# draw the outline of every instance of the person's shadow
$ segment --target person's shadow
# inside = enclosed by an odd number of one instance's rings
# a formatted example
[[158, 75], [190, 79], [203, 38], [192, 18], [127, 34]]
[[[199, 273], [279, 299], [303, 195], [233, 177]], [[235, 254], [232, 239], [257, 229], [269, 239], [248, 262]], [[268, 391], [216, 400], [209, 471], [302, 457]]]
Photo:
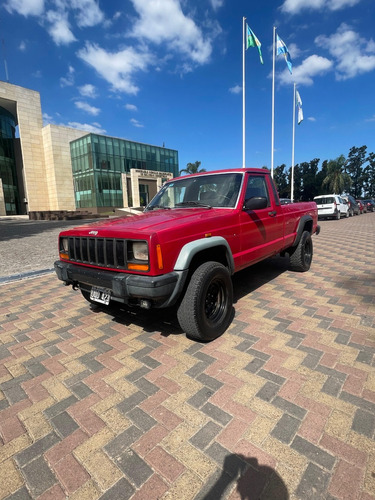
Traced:
[[236, 489], [241, 500], [289, 500], [289, 494], [286, 486], [281, 478], [273, 468], [264, 465], [260, 465], [255, 457], [249, 458], [242, 455], [234, 454], [230, 454], [225, 457], [222, 473], [215, 483], [208, 492], [202, 493], [196, 496], [196, 500], [219, 500], [225, 498], [225, 494], [228, 487], [236, 481], [237, 485]]

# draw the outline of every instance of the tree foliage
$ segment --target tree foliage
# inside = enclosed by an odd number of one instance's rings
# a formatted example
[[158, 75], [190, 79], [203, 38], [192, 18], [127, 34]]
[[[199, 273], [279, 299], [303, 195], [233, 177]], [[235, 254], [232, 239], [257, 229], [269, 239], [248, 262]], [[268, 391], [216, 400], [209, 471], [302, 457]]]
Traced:
[[323, 185], [327, 185], [330, 192], [340, 194], [343, 192], [345, 187], [350, 187], [351, 181], [349, 175], [345, 173], [344, 168], [346, 164], [346, 160], [343, 154], [334, 160], [329, 160], [327, 167], [327, 175], [323, 181]]
[[180, 174], [193, 174], [207, 171], [203, 168], [200, 169], [201, 162], [200, 161], [196, 161], [193, 163], [187, 163], [186, 168], [181, 170], [180, 169]]
[[[367, 145], [359, 147], [352, 147], [349, 152], [348, 157], [341, 155], [335, 159], [323, 160], [319, 169], [320, 159], [316, 158], [309, 162], [305, 162], [295, 165], [294, 170], [294, 200], [306, 201], [311, 200], [318, 195], [334, 193], [337, 194], [350, 194], [356, 198], [375, 198], [375, 153], [371, 153], [367, 154]], [[285, 164], [274, 168], [274, 177], [279, 193], [280, 197], [290, 197], [291, 168], [287, 169]]]

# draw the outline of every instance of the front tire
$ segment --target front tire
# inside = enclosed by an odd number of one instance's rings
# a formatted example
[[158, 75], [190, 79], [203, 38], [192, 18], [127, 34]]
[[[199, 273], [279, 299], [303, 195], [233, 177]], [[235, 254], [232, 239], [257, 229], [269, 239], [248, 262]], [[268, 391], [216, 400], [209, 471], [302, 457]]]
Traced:
[[304, 231], [298, 244], [290, 255], [290, 268], [295, 271], [300, 272], [305, 272], [309, 270], [311, 265], [313, 254], [313, 245], [311, 235], [308, 231]]
[[205, 341], [213, 340], [223, 334], [231, 323], [233, 307], [233, 287], [231, 277], [227, 268], [221, 264], [213, 261], [204, 263], [195, 270], [191, 278], [184, 296], [178, 309], [177, 316], [181, 327], [185, 332], [187, 336], [198, 340]]

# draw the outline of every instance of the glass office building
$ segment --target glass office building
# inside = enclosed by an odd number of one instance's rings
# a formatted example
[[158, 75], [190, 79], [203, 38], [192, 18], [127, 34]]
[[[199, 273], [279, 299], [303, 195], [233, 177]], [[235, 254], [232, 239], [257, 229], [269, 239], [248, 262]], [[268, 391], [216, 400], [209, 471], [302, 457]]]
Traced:
[[11, 113], [2, 107], [0, 107], [0, 178], [2, 181], [6, 214], [9, 215], [13, 215], [19, 213], [19, 198], [17, 176], [15, 154], [15, 133], [16, 123], [15, 119]]
[[[123, 195], [122, 174], [129, 174], [130, 183], [130, 170], [145, 171], [167, 172], [177, 176], [179, 172], [178, 167], [178, 152], [164, 147], [159, 147], [91, 133], [71, 142], [70, 146], [76, 208], [86, 208], [123, 207]], [[148, 184], [140, 182], [139, 189], [141, 204], [145, 205], [149, 200]], [[132, 199], [128, 205], [132, 206]]]

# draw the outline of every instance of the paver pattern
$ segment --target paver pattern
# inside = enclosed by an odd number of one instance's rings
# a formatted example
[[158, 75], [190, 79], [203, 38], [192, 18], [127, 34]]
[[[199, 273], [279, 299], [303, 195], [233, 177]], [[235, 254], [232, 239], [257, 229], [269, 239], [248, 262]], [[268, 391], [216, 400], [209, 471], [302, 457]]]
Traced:
[[343, 220], [321, 222], [322, 233], [314, 238], [314, 258], [311, 270], [305, 274], [289, 272], [286, 259], [276, 258], [243, 271], [233, 278], [236, 297], [234, 321], [227, 332], [214, 342], [203, 344], [187, 339], [178, 326], [174, 311], [124, 311], [91, 307], [78, 292], [62, 285], [53, 274], [0, 285], [0, 498], [15, 499], [186, 499], [273, 499], [375, 500], [375, 213]]

